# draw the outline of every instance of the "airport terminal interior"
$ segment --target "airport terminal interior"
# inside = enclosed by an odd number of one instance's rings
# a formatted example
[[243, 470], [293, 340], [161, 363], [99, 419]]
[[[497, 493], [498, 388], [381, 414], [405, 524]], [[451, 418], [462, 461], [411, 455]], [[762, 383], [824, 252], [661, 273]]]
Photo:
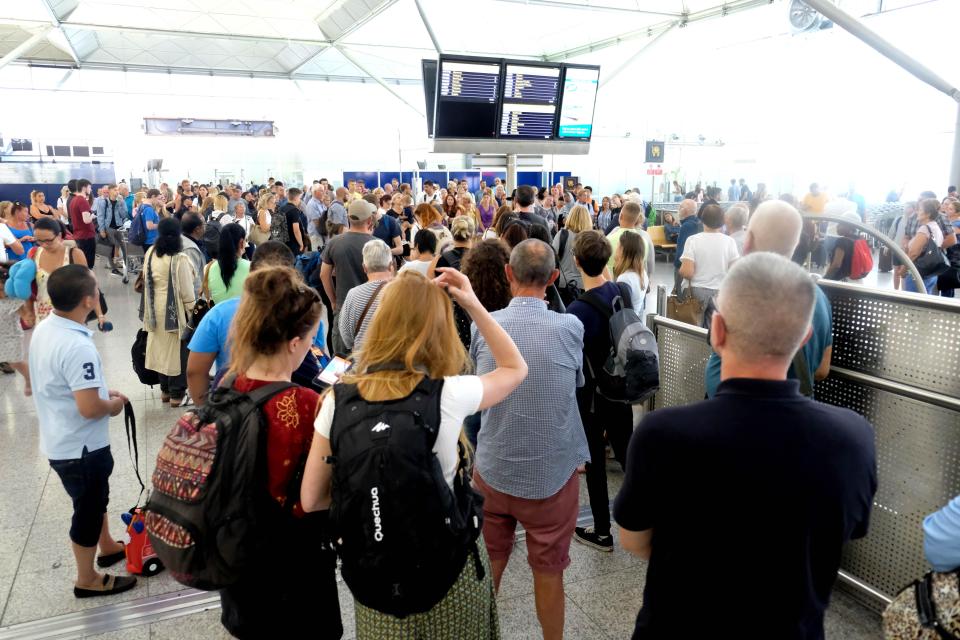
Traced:
[[960, 1], [934, 0], [20, 0], [0, 3], [0, 640], [220, 638], [471, 639], [772, 638], [844, 640], [960, 638], [960, 302], [960, 85], [955, 58]]

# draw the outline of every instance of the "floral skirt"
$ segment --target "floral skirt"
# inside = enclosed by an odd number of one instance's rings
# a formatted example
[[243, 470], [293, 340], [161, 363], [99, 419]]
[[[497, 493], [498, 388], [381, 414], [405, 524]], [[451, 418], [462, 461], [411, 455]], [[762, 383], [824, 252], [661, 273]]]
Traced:
[[476, 543], [485, 572], [485, 579], [478, 581], [473, 556], [469, 555], [460, 575], [445, 597], [428, 612], [412, 615], [402, 619], [370, 609], [355, 601], [357, 640], [499, 640], [500, 634], [496, 603], [489, 559], [482, 537]]

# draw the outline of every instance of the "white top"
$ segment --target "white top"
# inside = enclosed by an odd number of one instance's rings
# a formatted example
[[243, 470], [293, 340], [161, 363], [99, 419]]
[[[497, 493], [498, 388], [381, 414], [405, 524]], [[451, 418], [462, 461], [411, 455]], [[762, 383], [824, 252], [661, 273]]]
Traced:
[[79, 459], [85, 446], [90, 453], [109, 445], [109, 416], [87, 420], [80, 415], [72, 392], [93, 388], [97, 388], [99, 397], [105, 400], [109, 397], [100, 357], [92, 338], [92, 332], [84, 326], [52, 313], [37, 325], [29, 352], [29, 367], [39, 425], [41, 451], [50, 460]]
[[[483, 396], [483, 387], [479, 376], [445, 376], [440, 404], [441, 414], [440, 427], [433, 451], [437, 457], [447, 483], [452, 489], [454, 477], [459, 463], [458, 442], [464, 418], [477, 412]], [[320, 435], [329, 439], [336, 404], [332, 393], [325, 396], [315, 423], [315, 429]], [[336, 393], [336, 385], [332, 390]]]
[[647, 278], [645, 277], [641, 280], [640, 275], [635, 271], [629, 270], [617, 276], [616, 281], [627, 284], [630, 288], [632, 307], [643, 319], [643, 315], [645, 304], [647, 285]]
[[250, 229], [254, 226], [254, 222], [251, 216], [245, 214], [242, 219], [237, 219], [227, 214], [224, 218], [222, 224], [227, 224], [226, 220], [229, 220], [229, 223], [233, 223], [239, 225], [245, 232], [249, 236]]
[[495, 230], [491, 227], [484, 231], [482, 238], [483, 240], [492, 239], [497, 239], [497, 235]]
[[16, 237], [5, 223], [0, 223], [0, 261], [7, 261], [7, 255], [6, 246], [11, 245], [16, 241]]
[[414, 270], [419, 272], [427, 278], [429, 267], [433, 260], [433, 258], [428, 261], [416, 260], [407, 262], [401, 267], [400, 272], [407, 270]]
[[688, 237], [680, 260], [690, 260], [694, 262], [695, 268], [694, 276], [691, 280], [691, 286], [714, 290], [718, 290], [723, 279], [730, 266], [739, 256], [735, 240], [730, 237], [718, 232], [701, 232]]
[[440, 195], [438, 191], [434, 191], [433, 194], [428, 196], [425, 191], [420, 193], [416, 201], [418, 205], [419, 204], [426, 203], [431, 204], [440, 203], [441, 201]]

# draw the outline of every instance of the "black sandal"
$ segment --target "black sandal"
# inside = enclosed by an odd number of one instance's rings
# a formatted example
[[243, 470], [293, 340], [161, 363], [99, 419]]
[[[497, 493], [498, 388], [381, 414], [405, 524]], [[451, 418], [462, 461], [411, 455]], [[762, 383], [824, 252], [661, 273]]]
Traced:
[[125, 544], [121, 541], [116, 541], [123, 546], [122, 550], [113, 554], [98, 556], [96, 563], [99, 568], [108, 568], [123, 560], [126, 558], [125, 549]]
[[74, 586], [74, 594], [76, 598], [87, 598], [114, 595], [130, 590], [136, 585], [137, 579], [132, 576], [125, 576], [103, 575], [102, 589], [90, 589]]

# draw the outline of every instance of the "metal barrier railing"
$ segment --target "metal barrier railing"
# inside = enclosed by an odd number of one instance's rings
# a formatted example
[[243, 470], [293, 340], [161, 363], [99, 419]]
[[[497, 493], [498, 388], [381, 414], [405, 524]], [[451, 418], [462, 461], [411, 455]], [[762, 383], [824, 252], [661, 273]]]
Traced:
[[[867, 538], [849, 543], [843, 551], [839, 581], [866, 605], [879, 610], [903, 587], [928, 569], [923, 553], [922, 519], [960, 493], [960, 379], [960, 352], [955, 343], [960, 331], [960, 302], [926, 295], [876, 290], [859, 285], [821, 280], [819, 284], [832, 304], [833, 352], [830, 377], [816, 384], [817, 400], [851, 409], [865, 416], [875, 428], [879, 485]], [[687, 404], [704, 398], [704, 365], [711, 352], [704, 329], [666, 318], [666, 289], [658, 290], [658, 315], [648, 316], [648, 324], [657, 336], [661, 359], [661, 388], [647, 409]]]

